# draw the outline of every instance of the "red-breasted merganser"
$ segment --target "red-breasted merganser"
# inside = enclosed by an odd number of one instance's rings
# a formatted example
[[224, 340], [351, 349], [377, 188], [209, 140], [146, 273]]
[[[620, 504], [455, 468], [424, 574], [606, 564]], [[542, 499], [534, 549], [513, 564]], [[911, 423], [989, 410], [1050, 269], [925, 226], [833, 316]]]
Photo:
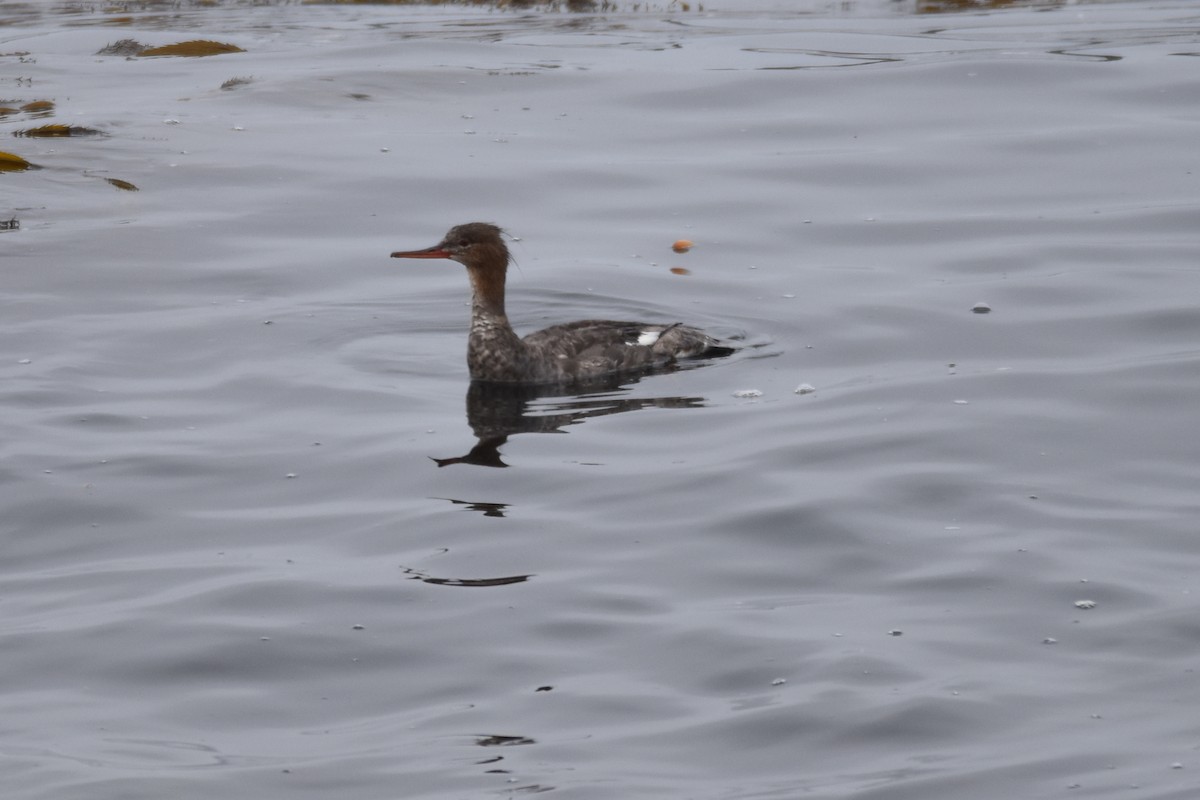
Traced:
[[622, 321], [588, 320], [550, 327], [521, 338], [513, 331], [505, 312], [505, 279], [510, 257], [499, 227], [489, 223], [475, 222], [452, 227], [439, 244], [425, 249], [393, 252], [392, 258], [450, 259], [465, 265], [473, 289], [472, 314], [467, 357], [471, 379], [478, 381], [517, 384], [568, 384], [606, 375], [642, 371], [671, 364], [677, 360], [723, 350], [718, 341], [698, 329], [680, 324], [652, 324]]

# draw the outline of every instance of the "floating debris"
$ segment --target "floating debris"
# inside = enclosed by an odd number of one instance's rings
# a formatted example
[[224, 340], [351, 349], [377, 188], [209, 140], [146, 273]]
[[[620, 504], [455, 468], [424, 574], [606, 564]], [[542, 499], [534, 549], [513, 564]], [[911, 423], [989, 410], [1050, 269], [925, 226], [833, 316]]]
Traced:
[[776, 678], [771, 681], [771, 686], [781, 686], [786, 684], [787, 680], [783, 678]]
[[402, 571], [412, 579], [421, 581], [429, 584], [443, 586], [480, 588], [504, 586], [524, 582], [534, 576], [530, 574], [509, 576], [494, 578], [466, 579], [443, 578], [432, 576], [411, 568], [401, 567]]
[[814, 393], [816, 390], [814, 386], [808, 383], [801, 383], [793, 392], [799, 395], [804, 395]]
[[135, 192], [140, 190], [137, 186], [125, 180], [114, 178], [104, 178], [108, 183], [117, 188], [126, 191], [131, 191]]
[[686, 276], [691, 274], [690, 270], [683, 267], [671, 267], [669, 271], [673, 274]]
[[226, 80], [220, 85], [220, 89], [225, 90], [230, 90], [253, 83], [253, 77], [236, 77]]
[[1097, 602], [1093, 600], [1079, 600], [1074, 602], [1075, 607], [1082, 610], [1087, 610], [1095, 608], [1097, 604]]
[[19, 230], [20, 226], [20, 222], [17, 218], [13, 217], [7, 220], [0, 220], [0, 231], [13, 230]]
[[77, 136], [104, 136], [104, 132], [92, 128], [62, 124], [46, 124], [38, 127], [14, 131], [13, 136], [36, 138], [51, 138]]
[[1047, 637], [1042, 640], [1042, 644], [1046, 645], [1050, 645], [1057, 644], [1058, 640], [1052, 637]]
[[39, 100], [26, 103], [21, 106], [19, 110], [33, 114], [45, 114], [54, 110], [55, 106], [54, 101], [44, 100]]
[[0, 117], [13, 115], [14, 114], [20, 113], [20, 109], [12, 107], [4, 106], [0, 106]]
[[969, 401], [965, 399], [957, 399], [953, 401], [955, 405], [956, 404], [961, 405], [965, 405], [969, 404]]
[[990, 313], [992, 309], [988, 303], [980, 302], [972, 306], [972, 312], [978, 314], [985, 314]]
[[903, 635], [903, 631], [898, 629], [892, 629], [887, 632], [889, 636], [898, 637]]
[[688, 252], [694, 245], [694, 241], [683, 239], [681, 239], [674, 242], [672, 246], [673, 251], [680, 254]]
[[475, 744], [482, 746], [515, 746], [536, 744], [536, 740], [524, 736], [506, 735], [483, 735], [475, 739]]
[[232, 53], [245, 52], [245, 50], [234, 45], [208, 40], [191, 40], [173, 44], [143, 49], [135, 55], [142, 57], [170, 56], [189, 57], [201, 57]]
[[732, 396], [736, 398], [743, 399], [757, 398], [763, 396], [763, 391], [755, 389], [742, 389], [733, 392]]
[[133, 39], [126, 38], [109, 44], [97, 51], [96, 55], [105, 56], [119, 56], [130, 57], [139, 55], [148, 48], [147, 46]]
[[19, 171], [31, 168], [33, 165], [20, 156], [11, 153], [0, 151], [0, 172], [7, 171]]

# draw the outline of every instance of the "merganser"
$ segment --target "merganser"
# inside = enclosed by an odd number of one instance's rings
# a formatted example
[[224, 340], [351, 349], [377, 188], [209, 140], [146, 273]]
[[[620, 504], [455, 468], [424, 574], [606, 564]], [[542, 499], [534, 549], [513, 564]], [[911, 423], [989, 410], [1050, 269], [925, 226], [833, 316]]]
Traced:
[[439, 244], [424, 249], [392, 252], [392, 258], [449, 259], [465, 265], [473, 289], [471, 326], [468, 341], [467, 359], [471, 380], [512, 384], [570, 384], [606, 375], [639, 372], [672, 364], [679, 359], [730, 352], [701, 330], [678, 323], [660, 324], [621, 321], [587, 320], [551, 327], [519, 338], [512, 328], [505, 312], [505, 279], [510, 256], [498, 226], [489, 223], [475, 222], [452, 227]]

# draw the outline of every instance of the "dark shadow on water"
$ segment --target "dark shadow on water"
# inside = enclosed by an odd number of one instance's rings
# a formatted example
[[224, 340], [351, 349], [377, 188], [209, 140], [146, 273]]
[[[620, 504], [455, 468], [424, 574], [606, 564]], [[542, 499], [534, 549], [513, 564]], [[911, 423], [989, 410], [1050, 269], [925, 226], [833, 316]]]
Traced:
[[461, 505], [469, 510], [481, 512], [484, 516], [493, 517], [504, 517], [509, 504], [501, 503], [464, 501], [452, 498], [443, 498], [456, 505]]
[[467, 453], [462, 456], [432, 459], [439, 468], [457, 464], [493, 467], [507, 467], [499, 451], [511, 435], [528, 433], [561, 433], [565, 427], [579, 423], [586, 419], [648, 408], [695, 408], [704, 405], [704, 398], [675, 396], [644, 398], [623, 397], [632, 386], [648, 375], [673, 371], [682, 367], [675, 366], [631, 375], [610, 376], [564, 385], [530, 386], [472, 382], [466, 396], [467, 420], [478, 441]]
[[527, 581], [532, 575], [519, 575], [490, 578], [467, 579], [435, 577], [411, 568], [402, 567], [402, 571], [411, 579], [434, 585], [473, 588], [487, 588], [511, 585]]

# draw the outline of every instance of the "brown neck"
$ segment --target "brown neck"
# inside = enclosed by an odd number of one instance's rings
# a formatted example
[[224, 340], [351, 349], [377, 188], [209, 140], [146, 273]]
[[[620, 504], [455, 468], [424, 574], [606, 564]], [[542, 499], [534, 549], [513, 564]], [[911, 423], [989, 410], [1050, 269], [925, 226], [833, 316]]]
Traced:
[[503, 271], [468, 268], [468, 273], [472, 286], [473, 292], [472, 305], [474, 313], [482, 313], [491, 317], [505, 318], [505, 276]]
[[526, 346], [513, 330], [505, 314], [504, 299], [504, 271], [495, 269], [479, 269], [467, 267], [473, 289], [471, 329], [468, 338], [468, 367], [473, 380], [508, 382], [520, 380], [528, 371], [528, 355]]

